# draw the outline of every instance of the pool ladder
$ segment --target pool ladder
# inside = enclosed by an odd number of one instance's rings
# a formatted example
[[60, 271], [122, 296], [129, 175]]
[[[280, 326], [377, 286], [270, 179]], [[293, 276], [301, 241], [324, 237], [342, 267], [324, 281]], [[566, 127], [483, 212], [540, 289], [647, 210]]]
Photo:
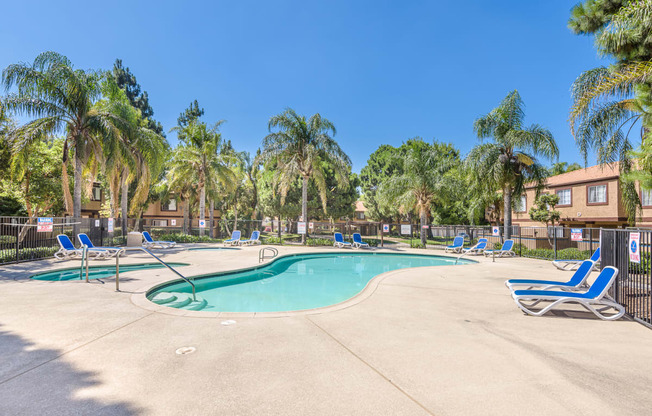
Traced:
[[[264, 261], [266, 258], [270, 258], [270, 259], [274, 258], [278, 256], [278, 251], [276, 248], [272, 247], [264, 247], [259, 250], [259, 263]], [[270, 253], [272, 253], [270, 257], [266, 257], [264, 253], [268, 250], [272, 252]]]
[[[148, 254], [162, 264], [181, 278], [185, 281], [191, 286], [192, 290], [193, 301], [196, 301], [196, 291], [195, 284], [189, 279], [184, 276], [171, 266], [148, 250], [143, 247], [130, 247], [128, 248], [123, 248], [115, 255], [116, 261], [116, 291], [120, 291], [119, 286], [119, 259], [121, 254], [128, 250], [139, 250], [143, 251]], [[88, 269], [87, 246], [83, 245], [82, 264], [83, 269], [83, 259], [86, 258], [86, 279], [88, 283]], [[80, 269], [80, 279], [82, 272]]]

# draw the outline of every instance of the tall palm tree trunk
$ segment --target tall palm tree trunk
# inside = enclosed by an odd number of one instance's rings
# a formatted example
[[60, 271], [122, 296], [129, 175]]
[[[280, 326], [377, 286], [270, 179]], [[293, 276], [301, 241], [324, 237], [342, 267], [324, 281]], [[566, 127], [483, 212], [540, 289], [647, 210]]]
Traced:
[[128, 185], [126, 181], [126, 176], [123, 172], [121, 180], [121, 212], [122, 232], [123, 236], [127, 234], [128, 230]]
[[[80, 156], [77, 150], [75, 152], [74, 186], [73, 193], [73, 212], [74, 222], [79, 222], [81, 218], [81, 210], [82, 188], [82, 176], [83, 164]], [[73, 228], [75, 236], [79, 233], [80, 228], [80, 224], [75, 224]]]
[[189, 222], [189, 218], [190, 202], [188, 199], [184, 199], [183, 218], [183, 230], [184, 234], [189, 234], [189, 228], [188, 226]]
[[[306, 176], [303, 177], [302, 188], [302, 221], [306, 224], [308, 220], [307, 213], [307, 197], [308, 177]], [[302, 244], [306, 244], [306, 233], [302, 234]]]
[[[200, 192], [199, 209], [199, 219], [200, 223], [205, 220], [205, 205], [206, 189], [204, 184], [201, 188]], [[203, 237], [205, 228], [200, 227], [199, 230], [199, 235]]]
[[509, 185], [504, 188], [504, 238], [509, 240], [511, 237], [512, 215], [512, 189]]
[[209, 236], [210, 238], [214, 238], [214, 226], [213, 228], [214, 220], [214, 201], [211, 197], [211, 199], [209, 203]]
[[420, 210], [420, 231], [421, 243], [425, 248], [427, 241], [427, 236], [426, 234], [427, 230], [423, 228], [427, 225], [427, 213], [425, 207], [422, 206]]

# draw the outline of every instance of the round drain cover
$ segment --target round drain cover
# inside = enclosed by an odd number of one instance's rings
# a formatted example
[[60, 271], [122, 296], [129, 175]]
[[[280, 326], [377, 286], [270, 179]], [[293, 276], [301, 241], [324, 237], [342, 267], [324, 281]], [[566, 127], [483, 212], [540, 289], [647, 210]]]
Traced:
[[184, 355], [193, 353], [197, 350], [196, 349], [195, 347], [182, 347], [176, 350], [176, 354], [180, 355]]
[[226, 321], [222, 321], [221, 324], [226, 326], [235, 324], [237, 322], [234, 320], [224, 320]]

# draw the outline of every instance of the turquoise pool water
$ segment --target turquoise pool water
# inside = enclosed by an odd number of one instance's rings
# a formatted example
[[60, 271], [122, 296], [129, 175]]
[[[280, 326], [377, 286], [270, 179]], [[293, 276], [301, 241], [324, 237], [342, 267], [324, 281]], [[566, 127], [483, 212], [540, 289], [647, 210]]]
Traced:
[[[188, 305], [186, 295], [191, 293], [191, 287], [185, 282], [176, 282], [164, 285], [147, 294], [149, 299], [157, 303], [184, 309], [230, 312], [276, 312], [312, 309], [340, 303], [354, 296], [362, 290], [372, 278], [382, 273], [398, 269], [431, 266], [454, 265], [456, 259], [448, 257], [424, 255], [381, 253], [332, 253], [304, 254], [280, 258], [272, 263], [256, 269], [230, 273], [219, 274], [195, 280], [198, 301]], [[175, 295], [186, 302], [168, 302]], [[473, 261], [462, 259], [459, 264], [473, 263]]]
[[[65, 269], [51, 272], [41, 273], [30, 276], [30, 279], [50, 281], [56, 281], [79, 280], [79, 267], [75, 268]], [[114, 276], [116, 270], [115, 266], [89, 266], [89, 279], [105, 278]], [[120, 265], [120, 274], [133, 271], [163, 268], [163, 265], [159, 263], [147, 263], [149, 264]], [[187, 266], [187, 263], [168, 263], [173, 267]], [[85, 269], [82, 277], [85, 279]]]

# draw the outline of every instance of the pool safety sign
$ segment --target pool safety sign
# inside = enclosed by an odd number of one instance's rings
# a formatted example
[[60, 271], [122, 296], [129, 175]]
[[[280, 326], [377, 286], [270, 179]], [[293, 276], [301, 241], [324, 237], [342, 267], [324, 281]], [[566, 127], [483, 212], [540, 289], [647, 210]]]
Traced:
[[308, 224], [310, 230], [314, 230], [314, 224], [313, 222], [309, 222], [309, 226]]
[[39, 217], [37, 221], [37, 232], [52, 232], [53, 230], [53, 218], [51, 217]]
[[389, 224], [383, 224], [383, 228], [382, 229], [384, 233], [389, 233], [389, 229], [390, 230]]
[[636, 263], [640, 263], [640, 232], [632, 232], [629, 236], [629, 258], [631, 262]]
[[199, 228], [206, 228], [206, 221], [204, 220], [199, 220]]
[[500, 236], [500, 228], [498, 226], [494, 226], [493, 228], [492, 226], [492, 236]]
[[95, 222], [95, 227], [100, 227], [101, 225], [101, 221], [98, 219], [96, 219]]
[[171, 222], [171, 226], [176, 226], [176, 221], [175, 219], [171, 219], [170, 222]]
[[114, 231], [114, 219], [112, 218], [108, 218], [108, 231], [109, 233], [113, 233]]
[[300, 235], [306, 234], [306, 222], [298, 222], [297, 225], [298, 230], [298, 234], [302, 234]]
[[582, 229], [580, 228], [572, 228], [571, 231], [571, 241], [583, 241], [582, 234]]
[[410, 235], [411, 233], [411, 225], [407, 224], [409, 225], [401, 225], [401, 234], [404, 235]]

